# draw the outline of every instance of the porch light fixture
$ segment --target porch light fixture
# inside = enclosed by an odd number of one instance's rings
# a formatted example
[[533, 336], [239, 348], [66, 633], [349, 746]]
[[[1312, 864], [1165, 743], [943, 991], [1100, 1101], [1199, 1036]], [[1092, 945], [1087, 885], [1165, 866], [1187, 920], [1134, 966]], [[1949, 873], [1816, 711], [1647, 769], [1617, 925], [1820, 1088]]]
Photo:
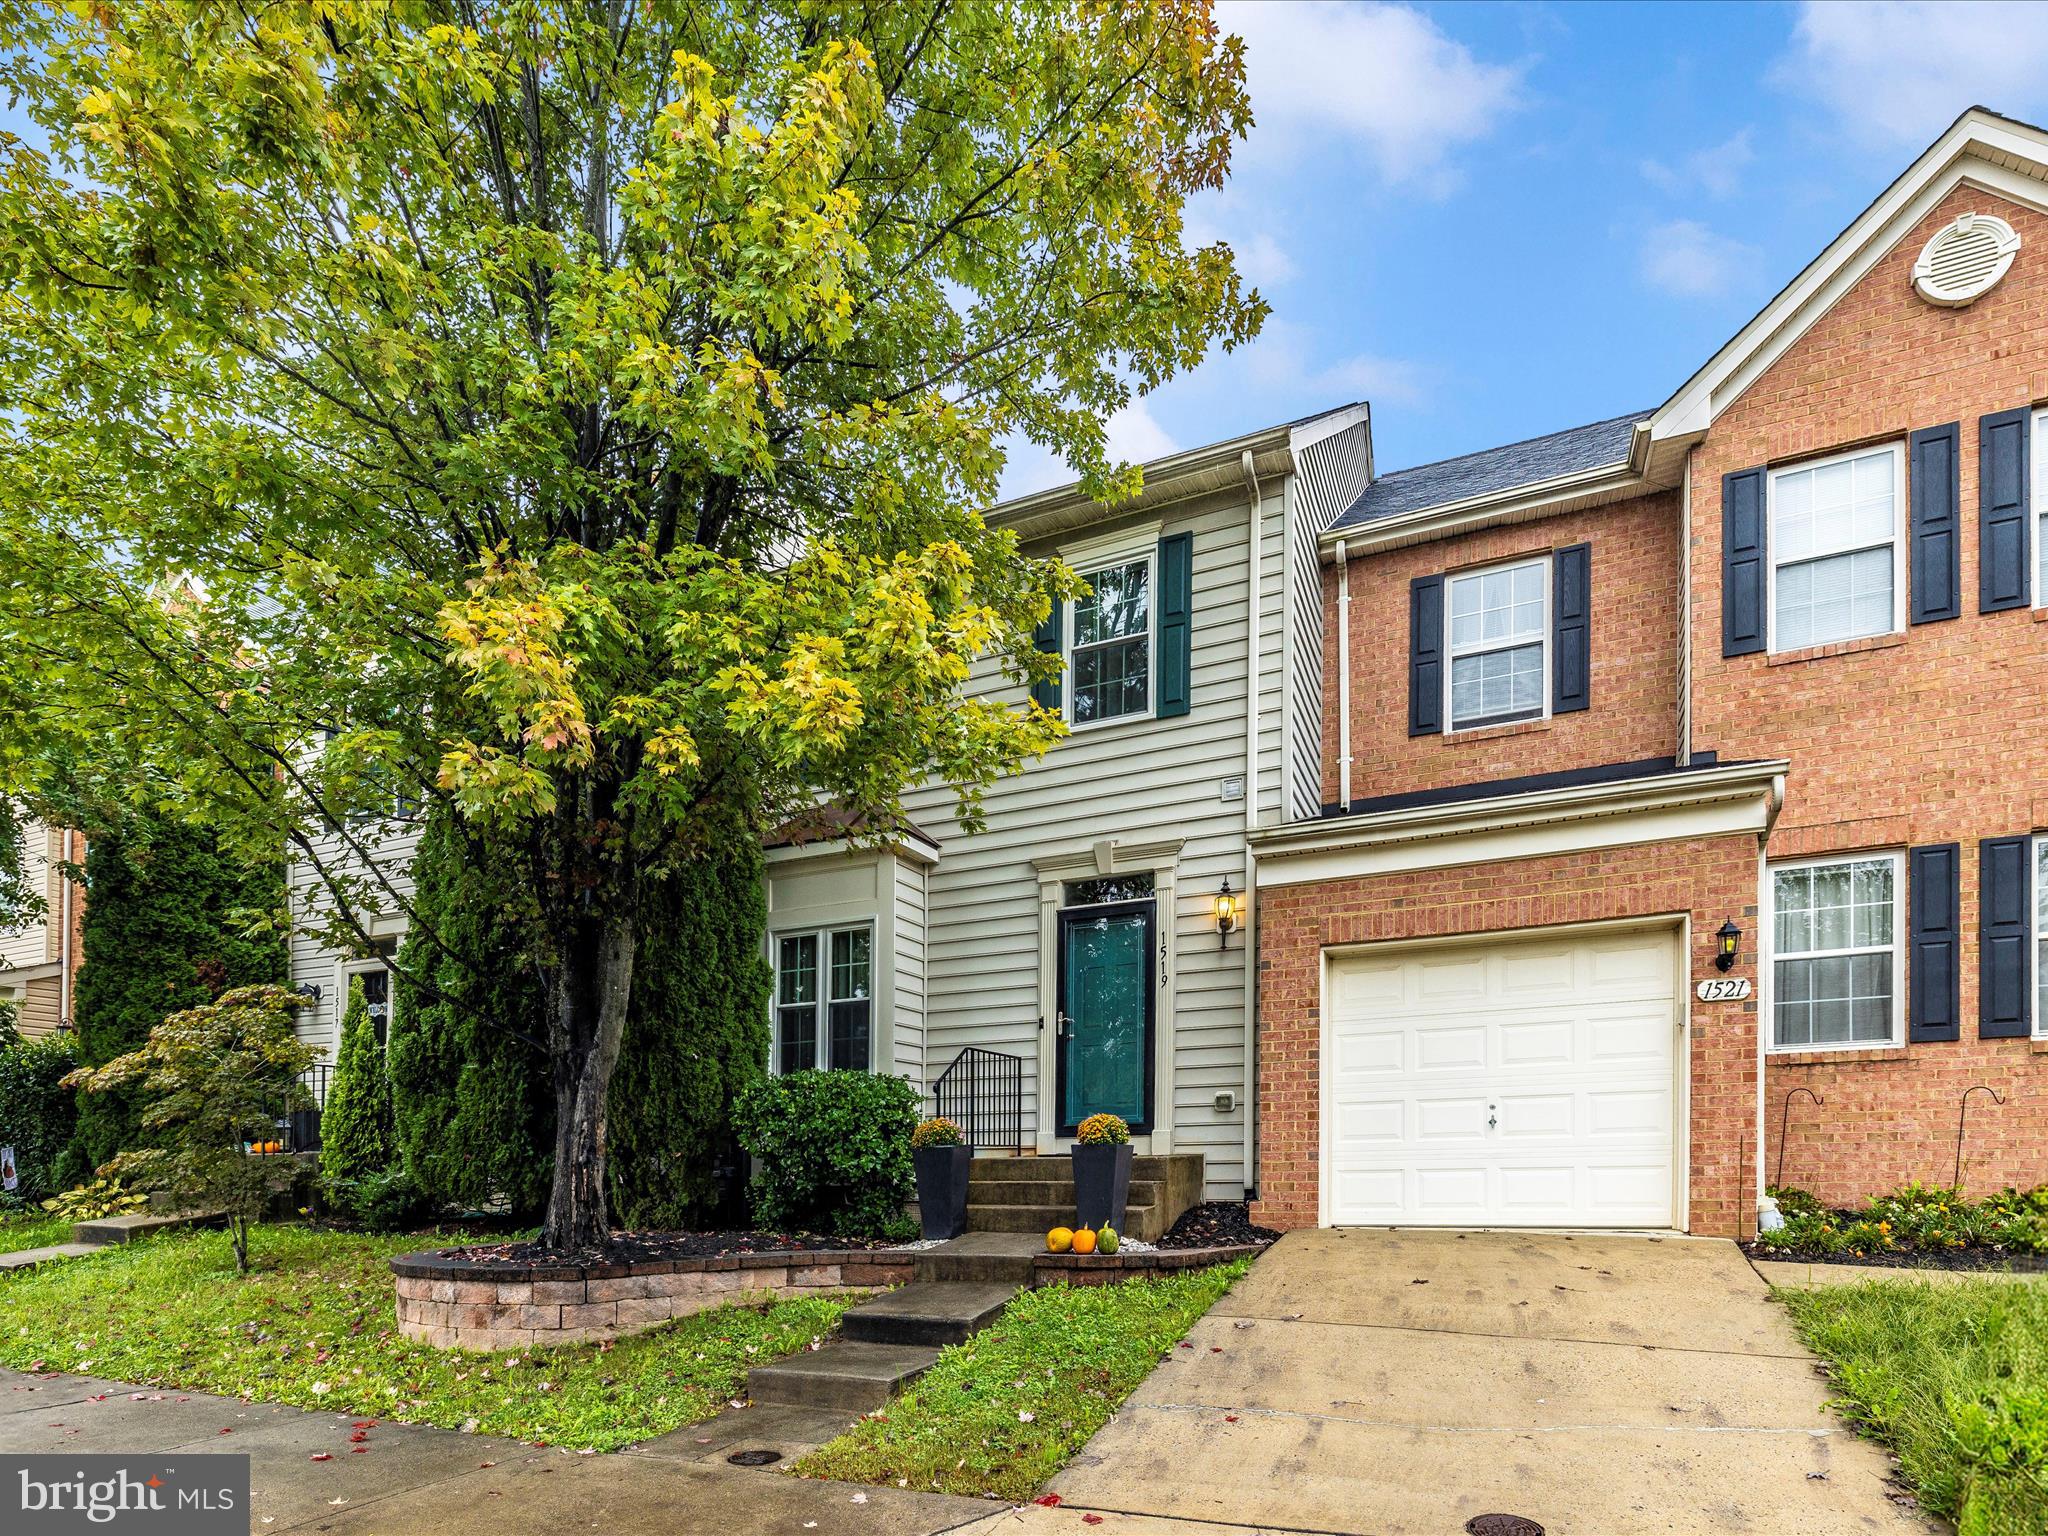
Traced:
[[1233, 893], [1228, 876], [1223, 879], [1221, 890], [1214, 899], [1214, 912], [1222, 948], [1228, 948], [1228, 935], [1238, 927], [1242, 913], [1241, 897]]
[[1736, 958], [1742, 931], [1730, 918], [1724, 921], [1717, 933], [1718, 951], [1714, 963], [1721, 972], [1731, 970]]

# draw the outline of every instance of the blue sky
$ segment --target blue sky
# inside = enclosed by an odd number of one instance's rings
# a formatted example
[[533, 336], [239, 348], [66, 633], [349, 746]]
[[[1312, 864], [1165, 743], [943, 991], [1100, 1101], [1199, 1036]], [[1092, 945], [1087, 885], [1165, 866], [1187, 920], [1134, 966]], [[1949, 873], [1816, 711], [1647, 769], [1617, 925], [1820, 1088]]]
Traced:
[[[1275, 312], [1260, 340], [1162, 388], [1112, 424], [1112, 444], [1141, 461], [1362, 397], [1372, 401], [1377, 465], [1385, 471], [1660, 404], [1969, 104], [2048, 122], [2048, 5], [1753, 5], [1224, 3], [1221, 23], [1246, 38], [1256, 127], [1227, 188], [1191, 210], [1198, 230], [1230, 241]], [[1068, 477], [1027, 449], [1015, 454], [1004, 489], [1013, 493]]]

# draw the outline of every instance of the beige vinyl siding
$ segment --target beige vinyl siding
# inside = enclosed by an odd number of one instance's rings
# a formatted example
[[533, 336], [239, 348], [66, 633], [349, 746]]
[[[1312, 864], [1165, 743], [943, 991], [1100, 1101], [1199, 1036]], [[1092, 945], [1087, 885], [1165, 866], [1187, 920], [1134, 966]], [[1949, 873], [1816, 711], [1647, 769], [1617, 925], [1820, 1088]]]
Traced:
[[1354, 503], [1370, 481], [1369, 433], [1363, 420], [1301, 448], [1297, 476], [1290, 482], [1285, 521], [1285, 569], [1283, 578], [1286, 650], [1284, 719], [1286, 820], [1308, 819], [1321, 815], [1323, 760], [1323, 673], [1325, 609], [1319, 553], [1319, 536], [1335, 517]]
[[[297, 1013], [294, 1024], [301, 1039], [322, 1053], [318, 1059], [331, 1065], [336, 1055], [340, 1017], [346, 1005], [346, 966], [356, 952], [333, 943], [323, 929], [333, 913], [332, 898], [311, 862], [295, 857], [288, 867], [288, 887], [291, 921], [289, 944], [290, 983], [296, 988], [317, 984], [321, 994], [317, 1003]], [[376, 859], [391, 890], [368, 905], [375, 917], [369, 926], [378, 937], [402, 935], [407, 920], [399, 903], [409, 901], [414, 888], [411, 867], [423, 826], [415, 819], [353, 829], [349, 836]], [[314, 841], [321, 863], [360, 870], [361, 858], [347, 851], [341, 834], [329, 834]]]
[[61, 984], [59, 978], [53, 975], [27, 981], [20, 987], [20, 995], [14, 998], [18, 1008], [18, 1028], [26, 1038], [38, 1038], [56, 1033], [61, 1020]]
[[892, 1072], [908, 1079], [924, 1094], [930, 1091], [930, 1075], [925, 1071], [926, 923], [926, 866], [905, 856], [894, 859], [893, 996], [878, 996], [877, 1012], [887, 1009], [892, 1019]]
[[57, 960], [61, 954], [58, 914], [62, 911], [61, 833], [41, 823], [31, 823], [23, 827], [22, 873], [25, 884], [36, 891], [44, 900], [45, 912], [17, 927], [0, 930], [0, 971], [27, 969]]
[[[924, 787], [906, 799], [910, 817], [942, 843], [943, 859], [929, 874], [925, 1076], [935, 1079], [967, 1045], [1018, 1055], [1024, 1061], [1026, 1130], [1035, 1135], [1039, 1102], [1040, 885], [1033, 858], [1086, 852], [1101, 838], [1134, 844], [1181, 837], [1170, 929], [1175, 939], [1176, 996], [1173, 1016], [1158, 1019], [1173, 1042], [1172, 1097], [1174, 1150], [1203, 1152], [1210, 1198], [1239, 1198], [1245, 1186], [1242, 1134], [1247, 937], [1234, 934], [1228, 951], [1219, 946], [1210, 902], [1225, 875], [1242, 890], [1246, 874], [1244, 801], [1221, 799], [1221, 782], [1246, 772], [1248, 515], [1241, 492], [1166, 508], [1160, 534], [1193, 530], [1192, 708], [1185, 717], [1115, 723], [1074, 733], [1017, 775], [991, 786], [985, 797], [985, 830], [968, 837], [953, 820], [953, 794], [942, 787]], [[997, 686], [993, 667], [983, 666], [974, 686], [1021, 704], [1022, 689]], [[1218, 1089], [1237, 1095], [1234, 1109], [1220, 1114], [1211, 1104]], [[1278, 484], [1270, 488], [1268, 507], [1279, 504]]]

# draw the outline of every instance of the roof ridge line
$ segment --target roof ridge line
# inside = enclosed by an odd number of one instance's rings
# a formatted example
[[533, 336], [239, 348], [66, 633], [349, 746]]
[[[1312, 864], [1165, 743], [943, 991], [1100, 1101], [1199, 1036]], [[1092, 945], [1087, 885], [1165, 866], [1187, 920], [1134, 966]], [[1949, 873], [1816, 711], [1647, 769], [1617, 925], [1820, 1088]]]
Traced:
[[1375, 477], [1376, 482], [1417, 471], [1432, 468], [1466, 459], [1494, 453], [1574, 432], [1610, 425], [1625, 421], [1636, 422], [1647, 420], [1655, 414], [1656, 406], [1647, 410], [1622, 413], [1612, 416], [1477, 449], [1387, 471]]

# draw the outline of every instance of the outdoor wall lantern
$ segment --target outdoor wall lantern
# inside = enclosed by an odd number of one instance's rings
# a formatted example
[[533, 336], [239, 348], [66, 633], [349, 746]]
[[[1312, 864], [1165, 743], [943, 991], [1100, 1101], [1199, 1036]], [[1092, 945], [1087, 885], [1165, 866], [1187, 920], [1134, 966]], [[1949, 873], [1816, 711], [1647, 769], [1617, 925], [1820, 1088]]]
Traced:
[[1718, 947], [1715, 964], [1718, 969], [1725, 972], [1731, 969], [1736, 959], [1742, 931], [1730, 918], [1724, 921], [1717, 933]]
[[1217, 927], [1222, 948], [1228, 948], [1228, 935], [1238, 927], [1242, 914], [1242, 898], [1233, 892], [1227, 875], [1223, 880], [1221, 889], [1214, 899], [1214, 908]]

